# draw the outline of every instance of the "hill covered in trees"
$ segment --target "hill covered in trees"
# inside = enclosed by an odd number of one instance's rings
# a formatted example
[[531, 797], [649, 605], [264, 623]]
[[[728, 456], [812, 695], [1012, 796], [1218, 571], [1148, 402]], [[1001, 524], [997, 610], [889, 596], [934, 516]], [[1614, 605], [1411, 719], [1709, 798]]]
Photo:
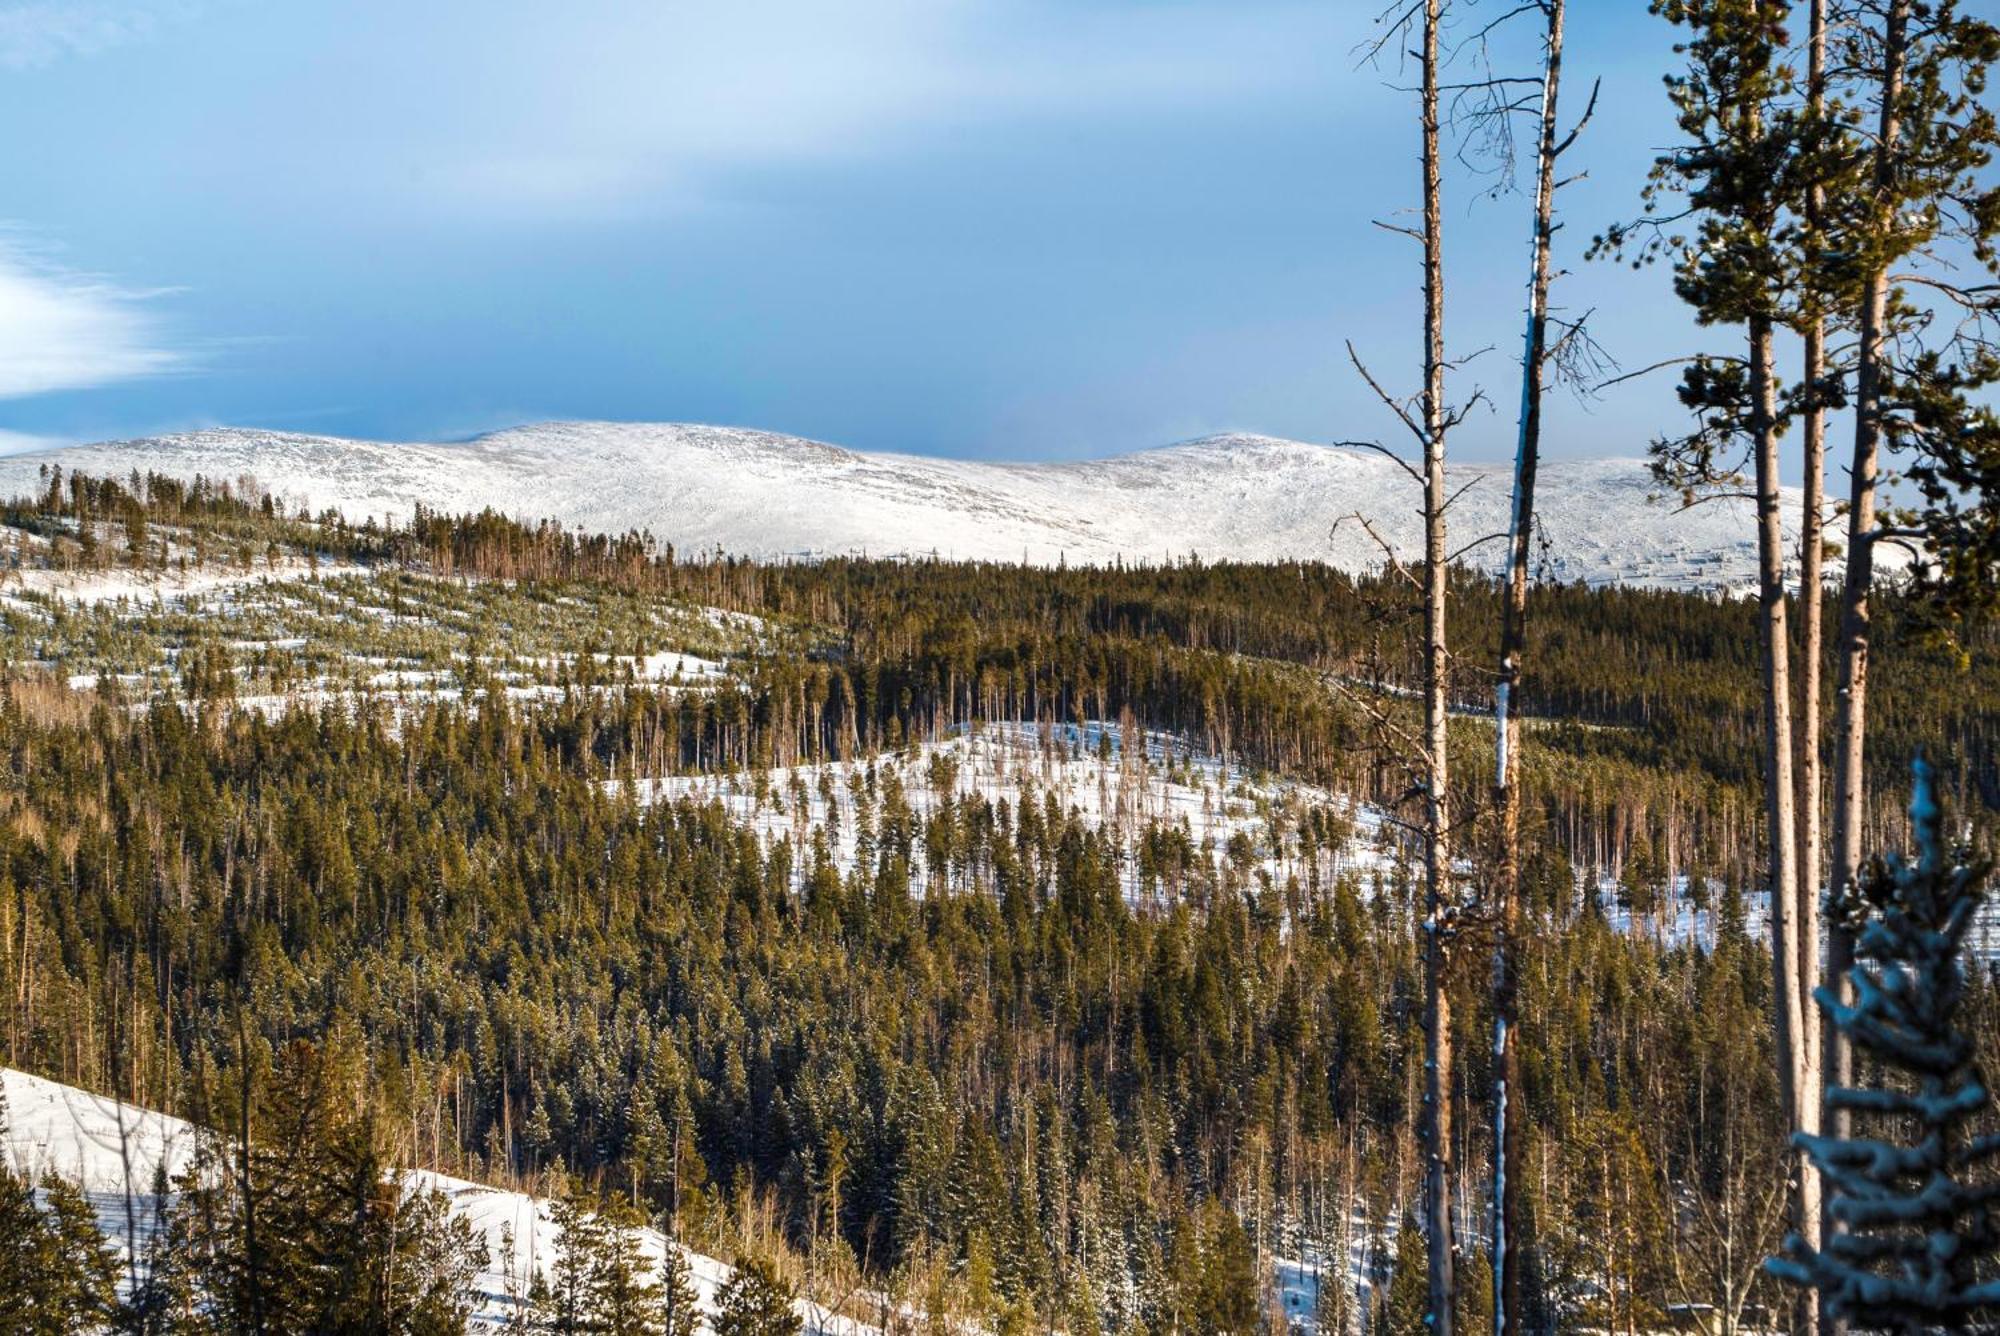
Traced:
[[[12, 569], [0, 584], [0, 1062], [257, 1140], [307, 1054], [349, 1073], [380, 1161], [504, 1188], [575, 1188], [720, 1259], [763, 1258], [806, 1298], [1014, 1329], [1249, 1330], [1270, 1316], [1403, 1332], [1422, 1319], [1421, 1245], [1413, 1242], [1423, 987], [1409, 798], [1386, 731], [1414, 710], [1415, 664], [1389, 582], [1306, 563], [1090, 569], [836, 559], [804, 566], [676, 558], [648, 543], [479, 516], [354, 525], [208, 484], [70, 477], [0, 514]], [[1544, 585], [1533, 594], [1544, 641], [1531, 690], [1520, 1034], [1534, 1285], [1542, 1325], [1658, 1326], [1677, 1305], [1777, 1303], [1756, 1262], [1779, 1245], [1781, 1169], [1766, 953], [1758, 940], [1758, 675], [1747, 604], [1677, 593]], [[1996, 668], [1984, 642], [1968, 667], [1914, 637], [1877, 672], [1880, 792], [1921, 743], [1957, 808], [1983, 823], [1994, 808]], [[1473, 969], [1454, 979], [1462, 1164], [1482, 1163], [1489, 994]], [[1452, 732], [1470, 755], [1493, 746], [1485, 680], [1456, 668]], [[1467, 571], [1453, 578], [1464, 644], [1497, 636], [1498, 591]], [[1482, 875], [1484, 779], [1463, 767], [1464, 876]], [[1966, 1009], [1987, 1052], [2000, 1022], [1992, 980], [1975, 976]], [[1474, 1192], [1459, 1223], [1465, 1269], [1483, 1267], [1489, 1223]], [[1676, 896], [1698, 898], [1712, 928], [1692, 940], [1661, 930]], [[322, 1111], [327, 1139], [359, 1135], [339, 1101]], [[1870, 818], [1887, 846], [1903, 828], [1893, 799]]]

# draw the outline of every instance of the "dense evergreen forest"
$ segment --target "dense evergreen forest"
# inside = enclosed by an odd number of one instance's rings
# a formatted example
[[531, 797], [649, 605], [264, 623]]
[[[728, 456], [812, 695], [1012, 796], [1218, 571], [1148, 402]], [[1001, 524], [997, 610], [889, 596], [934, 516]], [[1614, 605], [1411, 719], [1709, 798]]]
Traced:
[[[179, 678], [160, 691], [70, 685], [26, 651], [0, 690], [0, 1062], [231, 1129], [298, 1086], [300, 1062], [332, 1063], [367, 1110], [365, 1141], [412, 1164], [505, 1184], [573, 1183], [723, 1257], [756, 1257], [813, 1297], [893, 1296], [908, 1321], [956, 1319], [1004, 1330], [1243, 1331], [1303, 1315], [1270, 1312], [1278, 1264], [1323, 1268], [1318, 1317], [1333, 1330], [1422, 1331], [1416, 1116], [1422, 1057], [1415, 851], [1382, 874], [1287, 881], [1150, 836], [1138, 850], [1074, 810], [974, 798], [916, 817], [890, 785], [867, 795], [871, 831], [855, 865], [761, 841], [712, 802], [638, 802], [629, 780], [889, 756], [982, 723], [1123, 721], [1252, 768], [1310, 779], [1398, 812], [1410, 794], [1383, 726], [1414, 706], [1409, 607], [1387, 577], [1355, 578], [1312, 564], [1066, 569], [845, 560], [778, 566], [670, 552], [642, 534], [604, 539], [482, 515], [383, 527], [289, 514], [250, 488], [59, 477], [0, 521], [46, 542], [20, 561], [88, 569], [167, 569], [199, 545], [204, 561], [362, 565], [373, 577], [722, 610], [760, 619], [765, 634], [699, 690], [627, 681], [579, 656], [554, 692], [516, 700], [477, 654], [455, 662], [452, 691], [412, 702], [358, 692], [272, 711], [237, 707], [245, 676], [227, 611], [173, 627]], [[1754, 1314], [1780, 1301], [1758, 1264], [1780, 1244], [1782, 1128], [1776, 1110], [1768, 954], [1749, 930], [1761, 819], [1754, 606], [1687, 594], [1545, 586], [1533, 591], [1540, 647], [1519, 705], [1531, 716], [1520, 1035], [1533, 1329], [1654, 1330], [1691, 1304]], [[1920, 746], [1936, 761], [1951, 807], [1983, 828], [2000, 802], [2000, 689], [1990, 636], [1950, 655], [1891, 594], [1882, 611], [1872, 742], [1879, 845], [1903, 843], [1902, 774]], [[1457, 571], [1456, 745], [1491, 755], [1490, 680], [1501, 591]], [[1469, 952], [1456, 991], [1459, 1163], [1483, 1163], [1491, 1012], [1481, 958]], [[1698, 940], [1615, 926], [1596, 890], [1605, 877], [1640, 926], [1686, 886], [1715, 926]], [[1468, 764], [1461, 815], [1468, 884], [1485, 868], [1484, 783]], [[1141, 906], [1120, 895], [1119, 865], [1142, 855], [1170, 871], [1173, 896]], [[1981, 969], [1967, 1004], [1983, 1052], [2000, 1040], [2000, 992]], [[1462, 1197], [1462, 1274], [1485, 1267], [1484, 1197]], [[13, 609], [8, 636], [47, 635], [45, 620]], [[352, 1112], [329, 1118], [327, 1138], [353, 1143]], [[1486, 1286], [1462, 1286], [1474, 1325]]]

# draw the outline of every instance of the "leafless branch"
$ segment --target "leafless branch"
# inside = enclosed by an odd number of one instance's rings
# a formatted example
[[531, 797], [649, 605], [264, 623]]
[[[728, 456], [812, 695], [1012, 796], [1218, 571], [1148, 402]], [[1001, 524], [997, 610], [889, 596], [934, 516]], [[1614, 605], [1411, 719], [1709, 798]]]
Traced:
[[1363, 440], [1343, 440], [1329, 443], [1334, 447], [1343, 448], [1365, 449], [1378, 453], [1391, 460], [1421, 487], [1424, 481], [1422, 475], [1406, 460], [1378, 442]]
[[[1404, 402], [1395, 399], [1386, 392], [1371, 374], [1359, 357], [1352, 341], [1348, 339], [1346, 346], [1351, 361], [1365, 381], [1383, 403], [1392, 410], [1421, 444], [1427, 439], [1423, 429], [1410, 414]], [[1383, 447], [1376, 447], [1392, 458], [1397, 458]], [[1405, 462], [1404, 468], [1410, 468]]]

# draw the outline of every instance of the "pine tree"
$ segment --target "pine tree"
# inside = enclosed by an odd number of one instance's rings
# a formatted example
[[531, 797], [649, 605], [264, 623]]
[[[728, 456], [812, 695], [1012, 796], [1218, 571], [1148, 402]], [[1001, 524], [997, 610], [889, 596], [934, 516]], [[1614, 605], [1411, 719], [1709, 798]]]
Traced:
[[1397, 1233], [1393, 1266], [1386, 1298], [1380, 1310], [1379, 1336], [1426, 1336], [1429, 1329], [1426, 1319], [1428, 1300], [1423, 1237], [1413, 1223], [1406, 1220]]
[[1200, 1272], [1196, 1287], [1194, 1317], [1197, 1330], [1219, 1336], [1254, 1332], [1259, 1324], [1258, 1289], [1254, 1249], [1238, 1217], [1219, 1201], [1206, 1204], [1201, 1217]]
[[222, 1330], [343, 1330], [426, 1333], [461, 1330], [470, 1313], [474, 1280], [487, 1255], [467, 1221], [452, 1216], [441, 1193], [415, 1191], [389, 1167], [363, 1067], [352, 1049], [298, 1043], [287, 1048], [265, 1082], [250, 1082], [256, 1139], [234, 1145], [214, 1134], [200, 1135], [168, 1219], [167, 1275], [161, 1283], [179, 1309], [205, 1311]]
[[567, 1184], [551, 1204], [551, 1220], [559, 1233], [547, 1282], [547, 1291], [537, 1306], [536, 1329], [565, 1336], [592, 1331], [595, 1305], [594, 1285], [605, 1244], [605, 1226], [574, 1184]]
[[1885, 1080], [1870, 1088], [1834, 1087], [1829, 1105], [1875, 1121], [1883, 1136], [1798, 1136], [1794, 1139], [1819, 1165], [1830, 1188], [1828, 1217], [1839, 1226], [1817, 1250], [1795, 1235], [1767, 1268], [1787, 1282], [1819, 1290], [1830, 1313], [1865, 1327], [1907, 1332], [1962, 1328], [1970, 1318], [2000, 1305], [2000, 1282], [1980, 1279], [1979, 1268], [2000, 1250], [1994, 1203], [2000, 1196], [2000, 1180], [1968, 1181], [1968, 1177], [2000, 1151], [2000, 1134], [1969, 1135], [1969, 1125], [1990, 1103], [1989, 1091], [1958, 1013], [1966, 989], [1960, 948], [1983, 897], [1989, 863], [1963, 847], [1946, 849], [1931, 765], [1919, 758], [1909, 812], [1918, 853], [1914, 865], [1893, 854], [1865, 869], [1855, 895], [1835, 906], [1854, 930], [1856, 964], [1849, 970], [1852, 1005], [1824, 986], [1815, 995], [1834, 1026], [1883, 1065]]
[[[611, 1336], [651, 1336], [663, 1327], [666, 1319], [661, 1286], [648, 1277], [651, 1269], [640, 1251], [638, 1229], [641, 1222], [633, 1213], [613, 1206], [605, 1212], [591, 1283], [593, 1330]], [[678, 1252], [669, 1244], [669, 1253]]]
[[684, 1250], [670, 1238], [666, 1242], [659, 1283], [660, 1336], [696, 1336], [700, 1326], [699, 1300], [692, 1281], [692, 1273]]
[[[1829, 843], [1831, 896], [1843, 898], [1857, 877], [1869, 815], [1867, 759], [1876, 631], [1875, 548], [1908, 538], [1901, 522], [1913, 521], [1931, 560], [1918, 566], [1931, 586], [1917, 608], [1952, 632], [1965, 612], [1990, 601], [2000, 560], [2000, 517], [1990, 499], [2000, 493], [2000, 424], [1981, 402], [2000, 370], [1990, 338], [1991, 286], [1965, 283], [1966, 251], [1991, 274], [1995, 267], [2000, 201], [1986, 169], [2000, 140], [2000, 126], [1984, 95], [1993, 64], [2000, 59], [2000, 32], [1988, 21], [1962, 13], [1956, 0], [1844, 0], [1835, 11], [1836, 63], [1850, 70], [1863, 106], [1873, 105], [1873, 123], [1858, 134], [1860, 182], [1836, 195], [1844, 207], [1830, 212], [1829, 282], [1855, 310], [1854, 429], [1837, 663]], [[1877, 515], [1883, 453], [1904, 455], [1919, 501], [1912, 516]], [[1850, 1045], [1837, 1027], [1826, 1030], [1826, 1082], [1851, 1080]], [[1836, 991], [1844, 987], [1854, 943], [1837, 922], [1829, 936], [1828, 967]], [[1829, 1107], [1829, 1133], [1843, 1134], [1840, 1112]]]
[[[1738, 357], [1698, 356], [1684, 370], [1678, 397], [1697, 417], [1694, 431], [1653, 445], [1656, 476], [1680, 489], [1687, 504], [1719, 485], [1740, 490], [1746, 468], [1756, 497], [1759, 629], [1764, 695], [1762, 750], [1778, 1073], [1785, 1125], [1817, 1129], [1820, 1054], [1809, 1042], [1801, 962], [1817, 951], [1816, 927], [1802, 913], [1800, 847], [1791, 643], [1786, 589], [1779, 442], [1787, 424], [1774, 358], [1774, 334], [1798, 321], [1804, 206], [1800, 145], [1806, 137], [1798, 110], [1787, 103], [1797, 79], [1788, 59], [1790, 0], [1654, 0], [1653, 10], [1686, 33], [1678, 47], [1686, 66], [1667, 85], [1685, 143], [1657, 159], [1646, 192], [1646, 220], [1615, 228], [1598, 246], [1618, 250], [1636, 231], [1649, 236], [1638, 261], [1673, 260], [1675, 290], [1701, 324], [1740, 326], [1745, 348]], [[1796, 1226], [1816, 1237], [1820, 1211], [1818, 1182], [1810, 1166], [1802, 1163], [1791, 1202]], [[1657, 214], [1663, 200], [1678, 194], [1687, 206], [1667, 221]]]
[[0, 1085], [0, 1297], [5, 1297], [5, 1330], [27, 1336], [56, 1335], [98, 1328], [119, 1313], [117, 1289], [118, 1264], [85, 1196], [77, 1186], [55, 1175], [45, 1175], [38, 1184], [15, 1170], [8, 1149], [9, 1115], [4, 1085]]
[[[5, 1296], [0, 1328], [24, 1336], [59, 1336], [100, 1328], [117, 1314], [117, 1263], [82, 1192], [66, 1180], [53, 1176], [42, 1179], [39, 1204], [35, 1184], [15, 1173], [0, 1152], [0, 1296]], [[0, 1133], [4, 1133], [5, 1109], [0, 1103]]]
[[794, 1296], [769, 1260], [759, 1255], [740, 1260], [735, 1272], [720, 1291], [712, 1325], [715, 1336], [798, 1336], [803, 1324], [793, 1305]]

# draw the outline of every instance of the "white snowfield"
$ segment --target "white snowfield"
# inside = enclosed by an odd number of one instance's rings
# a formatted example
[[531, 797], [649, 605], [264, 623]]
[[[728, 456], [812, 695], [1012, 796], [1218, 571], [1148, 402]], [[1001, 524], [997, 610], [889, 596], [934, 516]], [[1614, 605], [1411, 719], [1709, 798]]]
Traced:
[[[81, 1186], [92, 1203], [102, 1229], [117, 1248], [126, 1248], [135, 1230], [142, 1239], [155, 1221], [154, 1168], [164, 1164], [169, 1179], [186, 1169], [195, 1148], [196, 1129], [185, 1121], [14, 1070], [0, 1068], [0, 1088], [6, 1096], [8, 1123], [0, 1147], [18, 1172], [31, 1175], [57, 1174]], [[411, 1171], [404, 1178], [411, 1191], [442, 1191], [454, 1215], [466, 1219], [486, 1245], [489, 1259], [476, 1280], [480, 1298], [468, 1330], [501, 1330], [527, 1292], [532, 1270], [548, 1271], [561, 1231], [552, 1221], [546, 1201], [428, 1171]], [[714, 1259], [686, 1251], [699, 1301], [710, 1315], [732, 1268]], [[804, 1299], [797, 1304], [807, 1332], [833, 1336], [870, 1336], [876, 1329], [830, 1313]], [[636, 1230], [641, 1251], [657, 1267], [669, 1242], [659, 1231]], [[502, 1269], [502, 1231], [512, 1229], [516, 1261], [511, 1278]]]
[[[133, 470], [235, 482], [246, 475], [289, 504], [337, 508], [351, 519], [405, 517], [419, 504], [454, 514], [488, 508], [531, 521], [548, 518], [595, 532], [646, 530], [684, 553], [721, 551], [765, 559], [855, 554], [1057, 564], [1159, 563], [1195, 555], [1208, 560], [1317, 559], [1352, 572], [1378, 567], [1384, 555], [1357, 515], [1407, 560], [1420, 553], [1417, 486], [1395, 462], [1373, 452], [1242, 434], [1221, 435], [1111, 458], [1060, 463], [996, 463], [865, 452], [759, 431], [699, 425], [562, 422], [519, 427], [459, 444], [388, 443], [228, 428], [67, 448], [0, 458], [0, 496], [36, 491], [43, 464], [123, 479]], [[1755, 577], [1754, 516], [1747, 500], [1718, 500], [1684, 511], [1674, 497], [1660, 498], [1643, 459], [1564, 460], [1544, 465], [1537, 499], [1550, 579], [1705, 589], [1738, 588]], [[1506, 530], [1511, 501], [1512, 465], [1466, 464], [1452, 469], [1453, 488], [1468, 488], [1450, 513], [1456, 546]], [[1497, 568], [1504, 544], [1489, 541], [1466, 560]], [[1797, 496], [1786, 505], [1787, 525], [1796, 524]]]

